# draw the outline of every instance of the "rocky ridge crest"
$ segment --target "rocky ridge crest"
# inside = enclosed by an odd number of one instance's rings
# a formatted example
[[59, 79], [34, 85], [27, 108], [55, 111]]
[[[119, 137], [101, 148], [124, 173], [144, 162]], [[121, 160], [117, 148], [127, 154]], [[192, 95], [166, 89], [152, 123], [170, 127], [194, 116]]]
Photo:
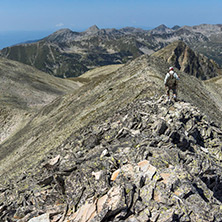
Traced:
[[[93, 70], [76, 79], [84, 83], [80, 88], [67, 95], [57, 97], [54, 101], [40, 109], [32, 119], [22, 128], [1, 144], [0, 155], [0, 220], [33, 222], [37, 220], [52, 221], [132, 221], [148, 221], [164, 221], [164, 217], [177, 221], [195, 221], [199, 219], [203, 221], [217, 221], [221, 216], [221, 178], [221, 128], [211, 119], [218, 121], [222, 119], [221, 106], [214, 100], [202, 81], [179, 70], [175, 69], [180, 76], [180, 84], [178, 90], [180, 101], [171, 106], [165, 103], [163, 79], [170, 65], [160, 58], [144, 55], [124, 65]], [[218, 76], [216, 81], [219, 86], [221, 80]], [[211, 213], [207, 212], [211, 208]]]
[[115, 113], [105, 121], [92, 123], [71, 135], [67, 140], [53, 151], [48, 153], [40, 164], [33, 169], [28, 169], [16, 179], [7, 184], [1, 184], [0, 191], [0, 218], [4, 221], [25, 221], [34, 222], [44, 217], [44, 221], [71, 221], [75, 222], [92, 221], [167, 221], [221, 221], [222, 217], [221, 180], [222, 155], [221, 148], [222, 130], [195, 107], [183, 101], [176, 102], [172, 105], [166, 104], [164, 96], [159, 98], [145, 98], [132, 103]]
[[[154, 96], [160, 96], [164, 94], [164, 88], [163, 81], [169, 65], [159, 58], [147, 56], [141, 56], [141, 57], [119, 68], [112, 67], [109, 72], [108, 66], [103, 72], [101, 69], [96, 69], [94, 73], [90, 72], [91, 79], [83, 74], [86, 80], [77, 78], [77, 81], [85, 82], [82, 87], [70, 94], [65, 95], [56, 99], [48, 105], [42, 108], [25, 126], [15, 133], [10, 135], [8, 139], [1, 144], [0, 155], [0, 173], [3, 178], [5, 174], [10, 178], [17, 175], [30, 166], [39, 162], [47, 151], [53, 150], [75, 131], [85, 126], [95, 119], [105, 121], [107, 116], [112, 116], [114, 112], [135, 101], [135, 99]], [[203, 113], [207, 113], [212, 119], [219, 121], [222, 119], [220, 101], [207, 90], [205, 84], [196, 78], [176, 70], [180, 77], [180, 84], [178, 89], [179, 99], [195, 104]]]

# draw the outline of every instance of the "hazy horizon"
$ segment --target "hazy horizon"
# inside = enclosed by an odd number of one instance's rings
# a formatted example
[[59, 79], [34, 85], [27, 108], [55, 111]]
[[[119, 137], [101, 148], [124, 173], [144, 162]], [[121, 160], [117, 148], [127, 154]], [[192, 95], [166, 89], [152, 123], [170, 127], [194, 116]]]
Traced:
[[[36, 41], [46, 37], [54, 32], [58, 31], [60, 29], [67, 28], [72, 30], [73, 31], [80, 32], [84, 31], [90, 27], [90, 26], [88, 27], [87, 27], [76, 29], [72, 29], [68, 27], [63, 27], [55, 29], [47, 30], [32, 30], [26, 31], [28, 30], [24, 30], [18, 31], [20, 30], [8, 31], [0, 31], [0, 50], [6, 47], [9, 47], [14, 45], [23, 43], [31, 41]], [[102, 29], [111, 28], [120, 29], [125, 27], [129, 27], [140, 28], [146, 30], [150, 30], [155, 28], [162, 24], [159, 24], [159, 25], [155, 27], [145, 26], [133, 26], [113, 27], [100, 27], [97, 24], [94, 24], [98, 26], [98, 28]], [[179, 24], [175, 24], [171, 26], [168, 26], [165, 24], [167, 27], [171, 28], [176, 25], [178, 25]], [[180, 27], [185, 26], [183, 25], [179, 25]], [[94, 25], [92, 23], [91, 27], [92, 26]], [[198, 25], [202, 25], [200, 24], [195, 24]]]
[[[159, 25], [164, 24], [169, 27], [176, 25], [182, 26], [186, 25], [190, 26], [202, 24], [220, 24], [222, 20], [222, 15], [221, 11], [222, 5], [222, 0], [189, 0], [185, 1], [167, 0], [169, 1], [161, 0], [152, 1], [150, 0], [115, 0], [111, 1], [105, 0], [84, 0], [80, 1], [76, 0], [41, 0], [37, 1], [23, 0], [1, 0], [0, 15], [0, 48], [26, 41], [42, 38], [61, 28], [68, 28], [74, 31], [82, 31], [95, 24], [100, 28], [140, 27], [151, 27], [155, 28]], [[15, 35], [17, 36], [10, 35], [10, 33]]]
[[[17, 31], [19, 30], [9, 31], [0, 31], [0, 50], [6, 47], [10, 47], [10, 46], [18, 44], [23, 43], [30, 41], [34, 41], [39, 40], [47, 36], [60, 29], [65, 28], [69, 28], [67, 27], [63, 27], [52, 30], [32, 30], [28, 31], [26, 30]], [[85, 28], [74, 29], [70, 29], [73, 31], [80, 32], [84, 31], [90, 27], [83, 27]], [[156, 27], [140, 26], [142, 27], [134, 27], [137, 28], [141, 28], [145, 30], [148, 30]], [[123, 27], [99, 27], [100, 29], [107, 28], [114, 28], [118, 29], [125, 28]]]

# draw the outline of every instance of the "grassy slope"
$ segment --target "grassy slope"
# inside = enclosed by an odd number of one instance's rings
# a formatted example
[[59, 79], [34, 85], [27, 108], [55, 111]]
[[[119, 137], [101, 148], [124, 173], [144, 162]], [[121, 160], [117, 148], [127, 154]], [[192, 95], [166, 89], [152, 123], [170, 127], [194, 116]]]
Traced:
[[60, 79], [49, 75], [29, 66], [7, 59], [1, 58], [0, 61], [0, 72], [1, 84], [0, 91], [1, 97], [0, 99], [1, 103], [11, 103], [19, 108], [29, 109], [31, 107], [41, 106], [46, 104], [53, 100], [57, 96], [70, 92], [79, 87], [79, 85], [75, 83], [68, 80]]
[[210, 93], [211, 98], [217, 105], [222, 112], [222, 77], [220, 76], [218, 77], [216, 77], [211, 79], [204, 82], [207, 89]]
[[79, 88], [79, 84], [72, 82], [72, 81], [56, 78], [29, 66], [17, 62], [2, 58], [0, 58], [0, 143], [7, 139], [10, 135], [14, 134], [22, 128], [39, 109], [53, 101], [57, 97], [72, 91]]

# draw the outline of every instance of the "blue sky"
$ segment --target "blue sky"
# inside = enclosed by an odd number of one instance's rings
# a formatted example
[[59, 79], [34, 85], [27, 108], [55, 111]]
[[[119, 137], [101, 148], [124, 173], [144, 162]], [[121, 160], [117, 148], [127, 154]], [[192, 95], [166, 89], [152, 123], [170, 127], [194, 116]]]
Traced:
[[93, 0], [0, 0], [0, 48], [17, 43], [29, 40], [38, 39], [42, 38], [56, 30], [63, 28], [69, 28], [74, 31], [82, 31], [95, 24], [100, 28], [120, 28], [128, 26], [147, 28], [154, 28], [161, 24], [165, 24], [169, 27], [176, 25], [197, 25], [205, 23], [210, 24], [222, 24], [222, 0], [187, 0], [183, 1], [177, 0]]
[[204, 23], [215, 24], [222, 23], [222, 0], [187, 0], [185, 1], [173, 0], [97, 0], [16, 0], [1, 0], [0, 5], [0, 31], [18, 31], [43, 30], [55, 30], [61, 28], [69, 28], [73, 30], [81, 30], [95, 24], [100, 28], [116, 28], [128, 26], [141, 27], [155, 27], [161, 24], [165, 24], [170, 27], [177, 24], [180, 25], [196, 25]]

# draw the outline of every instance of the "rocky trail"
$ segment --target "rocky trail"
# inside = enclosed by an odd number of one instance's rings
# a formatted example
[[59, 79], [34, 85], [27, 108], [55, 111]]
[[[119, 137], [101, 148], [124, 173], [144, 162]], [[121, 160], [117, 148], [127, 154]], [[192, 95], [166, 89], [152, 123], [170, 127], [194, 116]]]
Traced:
[[102, 121], [95, 120], [86, 127], [74, 133], [61, 145], [54, 150], [48, 153], [39, 165], [26, 170], [21, 176], [7, 183], [0, 181], [0, 221], [37, 222], [72, 222], [102, 222], [115, 221], [142, 222], [149, 221], [153, 222], [180, 221], [222, 221], [222, 211], [222, 130], [216, 123], [211, 121], [195, 107], [184, 101], [179, 101], [170, 106], [166, 102], [166, 97], [157, 98], [153, 97], [140, 100], [130, 104]]

